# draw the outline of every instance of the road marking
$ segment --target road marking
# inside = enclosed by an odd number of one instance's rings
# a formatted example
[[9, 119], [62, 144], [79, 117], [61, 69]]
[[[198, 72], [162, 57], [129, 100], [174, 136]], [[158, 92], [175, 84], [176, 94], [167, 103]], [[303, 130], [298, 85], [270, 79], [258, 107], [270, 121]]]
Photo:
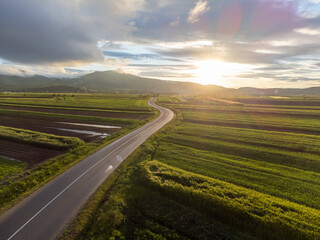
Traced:
[[[77, 178], [65, 188], [50, 201], [43, 207], [32, 217], [24, 224], [12, 235], [6, 240], [10, 240], [17, 234], [29, 223], [45, 209], [56, 199], [62, 194], [70, 187], [88, 172], [93, 168], [112, 154], [128, 142], [135, 138], [139, 136], [150, 128], [150, 126], [149, 126], [141, 132], [135, 136], [129, 139], [123, 143], [118, 147], [111, 152], [96, 163], [88, 169]], [[161, 119], [162, 121], [161, 115], [159, 119], [161, 123]], [[160, 122], [156, 123], [157, 124]], [[151, 126], [153, 126], [152, 124]]]

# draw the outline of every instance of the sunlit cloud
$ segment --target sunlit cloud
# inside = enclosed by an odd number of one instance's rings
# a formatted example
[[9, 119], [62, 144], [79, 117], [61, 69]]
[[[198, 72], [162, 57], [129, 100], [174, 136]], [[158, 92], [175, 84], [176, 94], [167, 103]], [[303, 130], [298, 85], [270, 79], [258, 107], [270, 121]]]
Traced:
[[211, 1], [207, 0], [125, 0], [113, 1], [109, 0], [75, 1], [50, 0], [43, 2], [38, 0], [2, 0], [0, 4], [0, 58], [0, 74], [27, 75], [39, 74], [48, 76], [67, 77], [94, 71], [117, 70], [142, 76], [167, 80], [189, 81], [227, 86], [235, 86], [258, 85], [263, 87], [288, 86], [309, 86], [320, 85], [320, 74], [318, 70], [320, 66], [320, 2], [316, 0], [217, 0]]
[[199, 21], [199, 16], [203, 14], [208, 11], [209, 11], [210, 7], [208, 6], [208, 2], [206, 1], [199, 0], [195, 5], [189, 12], [188, 21], [190, 23], [195, 23]]

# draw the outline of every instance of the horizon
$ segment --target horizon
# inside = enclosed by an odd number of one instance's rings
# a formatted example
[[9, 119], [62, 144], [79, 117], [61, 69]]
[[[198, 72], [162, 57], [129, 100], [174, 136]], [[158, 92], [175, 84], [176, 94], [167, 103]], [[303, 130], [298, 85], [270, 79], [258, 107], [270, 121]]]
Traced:
[[231, 88], [249, 87], [264, 88], [307, 88], [320, 86], [319, 68], [320, 64], [320, 27], [320, 1], [316, 0], [241, 0], [199, 0], [177, 1], [134, 0], [107, 1], [95, 0], [88, 3], [84, 1], [75, 1], [49, 0], [44, 3], [40, 1], [5, 0], [0, 3], [0, 24], [1, 28], [0, 41], [0, 74], [25, 76], [40, 75], [48, 77], [67, 78], [78, 76], [97, 71], [113, 70], [148, 78], [198, 83], [204, 85], [215, 85]]
[[[317, 86], [299, 88], [297, 87], [253, 87], [249, 86], [235, 87], [226, 87], [218, 85], [212, 84], [204, 84], [191, 81], [185, 81], [167, 80], [155, 78], [151, 78], [143, 77], [152, 80], [168, 81], [186, 83], [195, 83], [204, 86], [212, 86], [223, 87], [229, 89], [233, 89], [238, 90], [242, 88], [251, 88], [263, 90], [282, 89], [301, 89], [316, 88], [320, 88], [320, 84]], [[129, 73], [117, 71], [118, 70], [107, 70], [105, 71], [96, 71], [87, 73], [83, 75], [72, 76], [72, 78], [71, 78], [67, 76], [60, 76], [56, 77], [40, 75], [34, 74], [36, 75], [9, 75], [3, 74], [1, 75], [8, 76], [27, 77], [32, 77], [36, 76], [49, 78], [54, 79], [54, 78], [59, 79], [63, 79], [63, 80], [79, 78], [91, 74], [98, 73], [111, 72], [109, 71], [115, 72], [121, 74], [131, 75], [139, 77], [142, 77], [140, 76], [134, 75]]]

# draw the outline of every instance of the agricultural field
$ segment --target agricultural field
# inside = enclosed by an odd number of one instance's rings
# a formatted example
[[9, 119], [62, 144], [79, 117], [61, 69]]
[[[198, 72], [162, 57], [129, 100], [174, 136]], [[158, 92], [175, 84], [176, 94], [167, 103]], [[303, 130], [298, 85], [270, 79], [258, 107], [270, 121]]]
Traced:
[[320, 99], [316, 97], [296, 97], [276, 98], [272, 97], [232, 98], [220, 100], [203, 97], [186, 97], [184, 101], [176, 101], [170, 96], [163, 96], [158, 102], [175, 110], [177, 116], [175, 120], [161, 132], [148, 141], [116, 172], [111, 180], [106, 182], [93, 197], [64, 235], [62, 239], [200, 239], [320, 239]]
[[1, 93], [0, 98], [0, 190], [2, 198], [0, 205], [0, 210], [17, 198], [47, 181], [64, 170], [119, 136], [144, 124], [155, 116], [156, 112], [148, 104], [151, 96], [104, 94], [45, 94], [23, 93]]

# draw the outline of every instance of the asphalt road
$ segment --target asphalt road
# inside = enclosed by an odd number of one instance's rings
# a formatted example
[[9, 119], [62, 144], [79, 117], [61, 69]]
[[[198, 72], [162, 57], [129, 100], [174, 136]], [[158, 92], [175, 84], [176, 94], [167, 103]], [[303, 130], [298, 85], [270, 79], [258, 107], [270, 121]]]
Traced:
[[160, 110], [160, 116], [156, 119], [140, 128], [126, 135], [96, 152], [54, 179], [18, 204], [0, 217], [0, 239], [43, 240], [56, 239], [62, 232], [64, 228], [74, 217], [88, 199], [96, 190], [121, 163], [127, 157], [149, 137], [154, 133], [161, 128], [173, 118], [173, 112], [163, 107], [156, 105], [153, 99], [148, 104]]

